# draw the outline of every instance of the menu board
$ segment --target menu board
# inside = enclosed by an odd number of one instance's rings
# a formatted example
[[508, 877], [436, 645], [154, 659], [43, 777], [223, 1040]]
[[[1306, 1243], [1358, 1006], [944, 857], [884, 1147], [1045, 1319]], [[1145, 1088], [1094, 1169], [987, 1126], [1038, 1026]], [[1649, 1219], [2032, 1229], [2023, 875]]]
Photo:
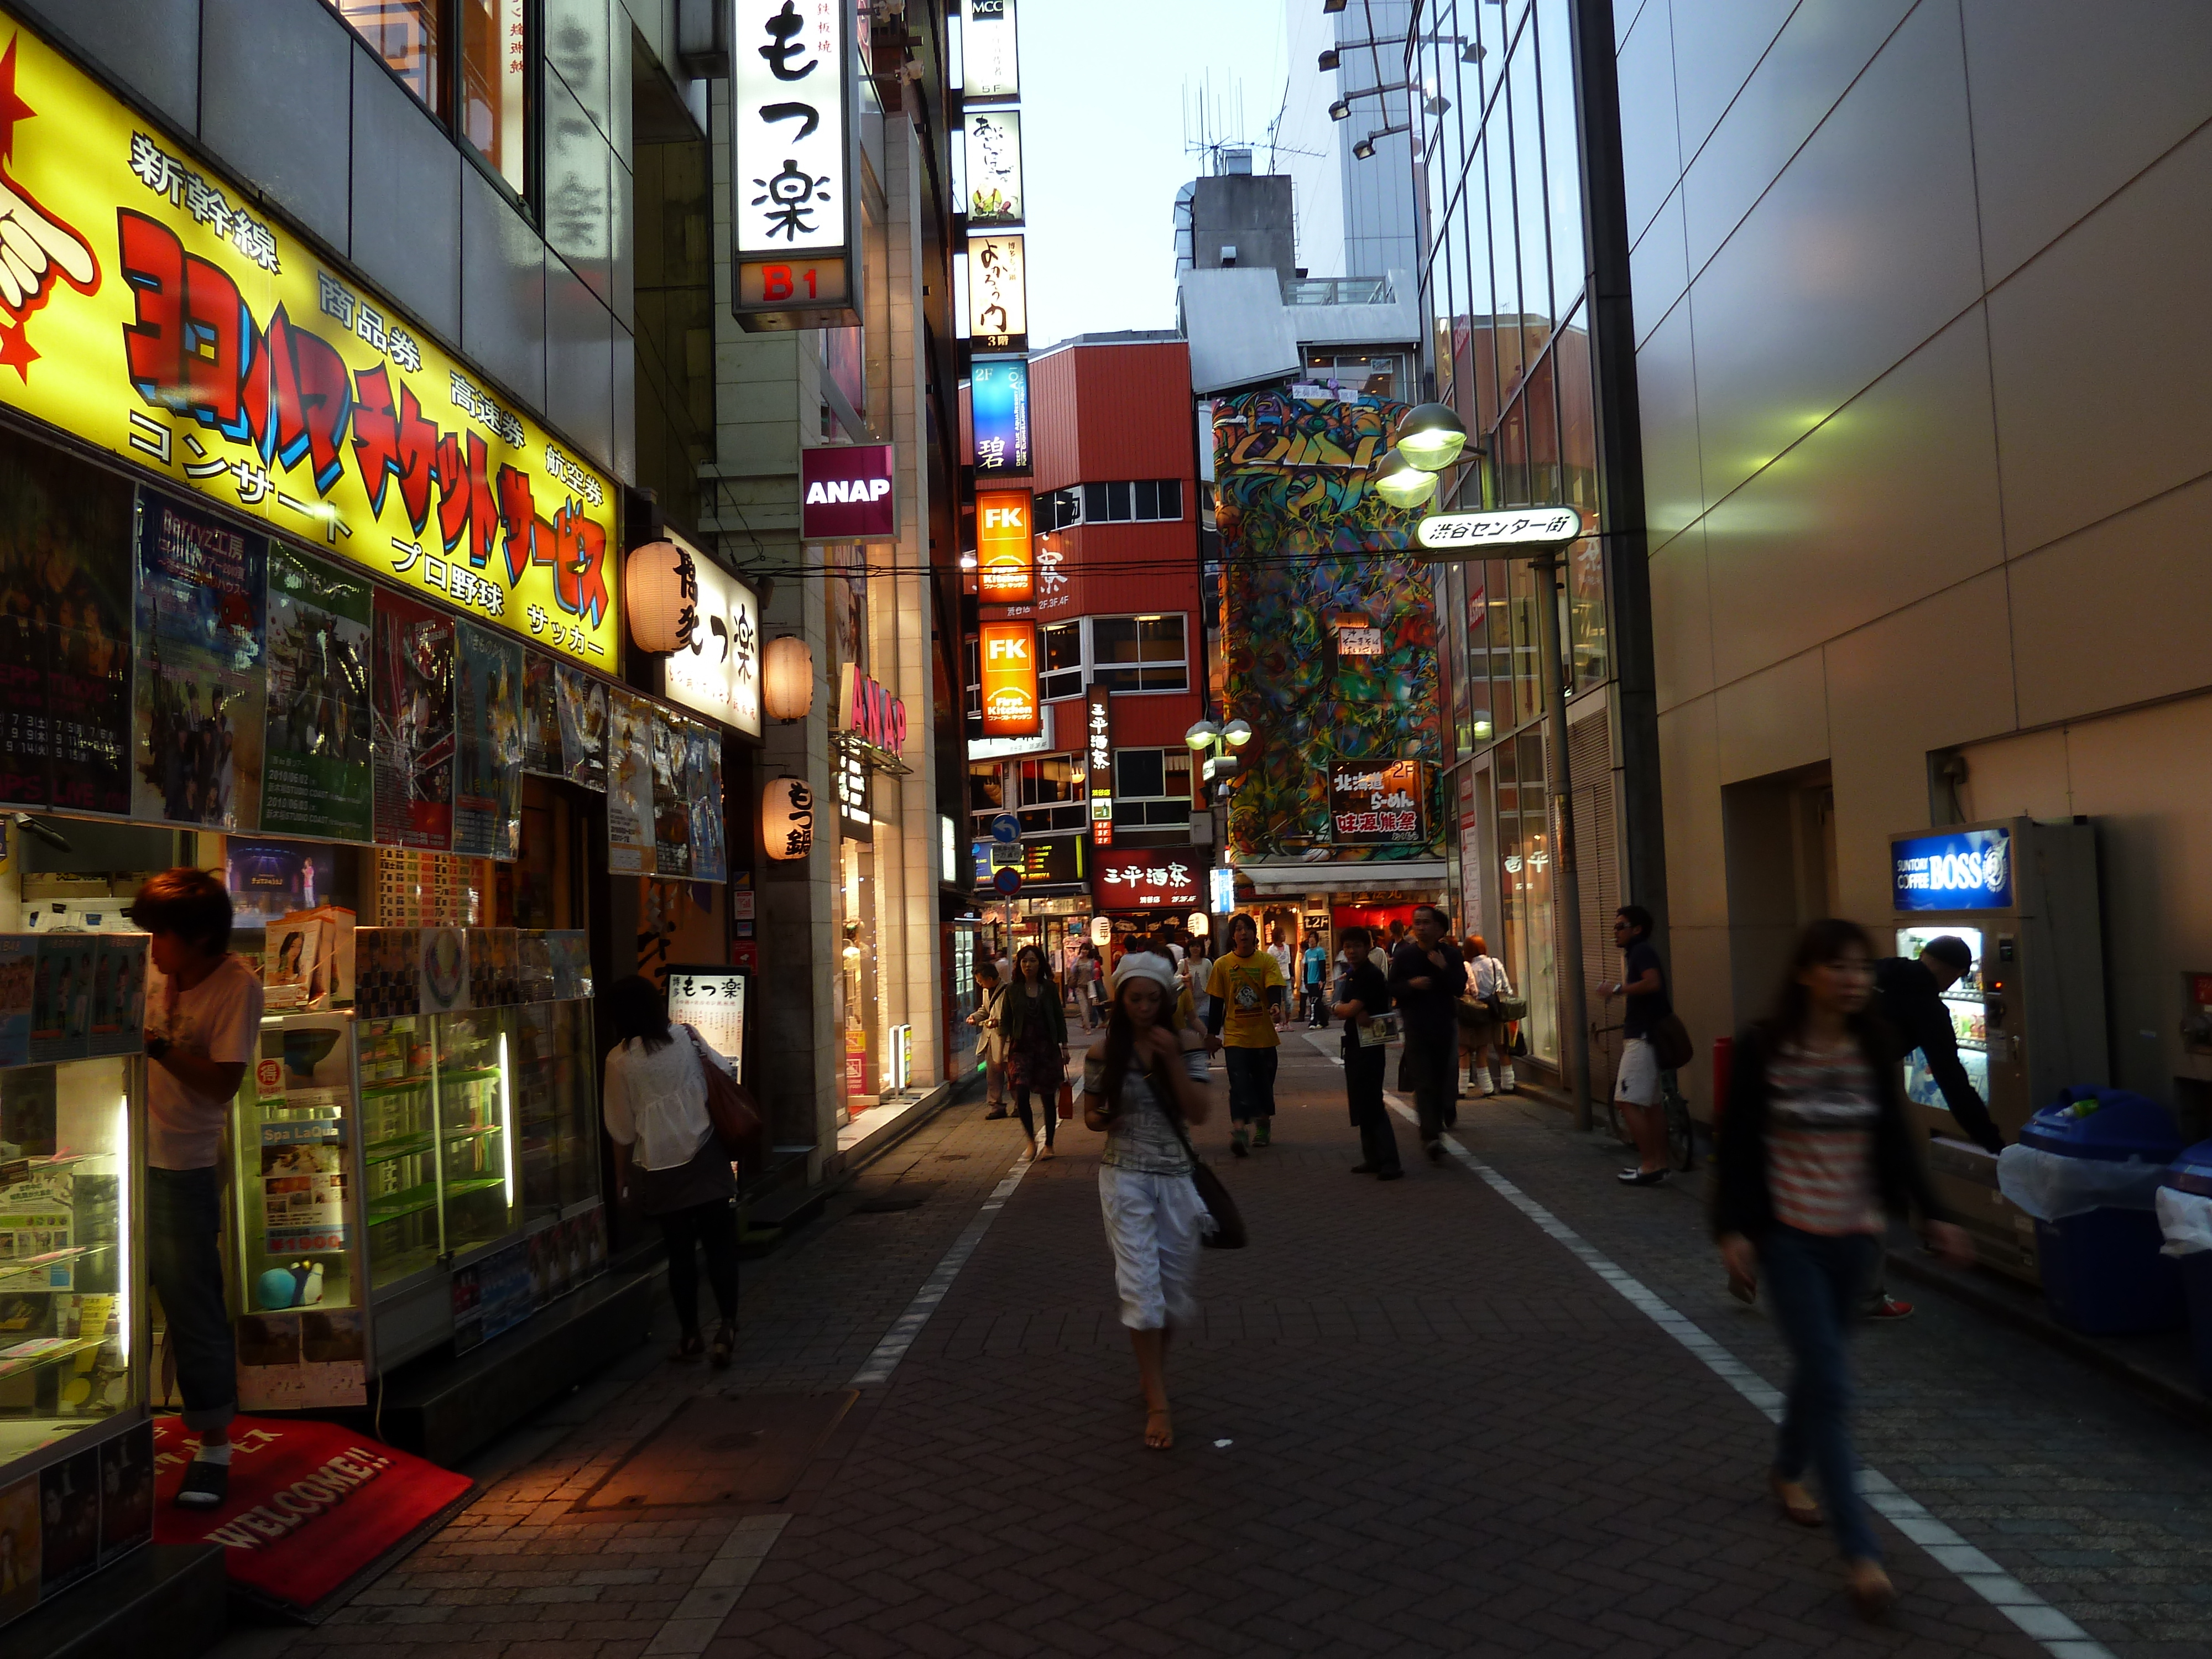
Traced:
[[737, 1062], [739, 1082], [745, 1082], [744, 1042], [750, 975], [745, 970], [733, 968], [671, 966], [666, 974], [668, 1011], [672, 1024], [691, 1027], [716, 1052]]

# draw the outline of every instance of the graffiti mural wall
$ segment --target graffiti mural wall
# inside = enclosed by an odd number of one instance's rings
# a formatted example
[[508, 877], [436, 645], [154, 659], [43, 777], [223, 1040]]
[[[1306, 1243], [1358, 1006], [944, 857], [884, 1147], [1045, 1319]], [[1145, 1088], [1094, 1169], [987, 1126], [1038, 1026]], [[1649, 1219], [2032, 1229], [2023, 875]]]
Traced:
[[[1443, 755], [1437, 712], [1436, 614], [1429, 567], [1402, 553], [1424, 509], [1391, 508], [1369, 487], [1368, 465], [1388, 448], [1389, 432], [1407, 406], [1393, 402], [1310, 400], [1267, 392], [1221, 401], [1215, 407], [1216, 511], [1224, 562], [1223, 702], [1228, 716], [1246, 719], [1255, 732], [1230, 796], [1229, 850], [1233, 858], [1390, 861], [1442, 855], [1436, 774]], [[1331, 778], [1339, 769], [1422, 761], [1424, 836], [1383, 846], [1339, 833], [1332, 811]], [[1353, 650], [1338, 648], [1346, 624], [1374, 629]]]

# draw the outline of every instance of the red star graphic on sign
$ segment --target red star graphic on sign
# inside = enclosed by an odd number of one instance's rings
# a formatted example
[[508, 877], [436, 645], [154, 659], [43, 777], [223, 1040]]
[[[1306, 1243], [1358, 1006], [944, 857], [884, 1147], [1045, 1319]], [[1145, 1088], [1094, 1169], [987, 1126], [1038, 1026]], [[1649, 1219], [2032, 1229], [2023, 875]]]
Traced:
[[27, 327], [20, 325], [12, 329], [0, 324], [0, 367], [14, 368], [27, 384], [29, 365], [39, 359], [41, 354], [29, 344]]
[[36, 112], [16, 94], [16, 40], [11, 37], [3, 54], [0, 54], [0, 161], [11, 160], [15, 123], [31, 117]]

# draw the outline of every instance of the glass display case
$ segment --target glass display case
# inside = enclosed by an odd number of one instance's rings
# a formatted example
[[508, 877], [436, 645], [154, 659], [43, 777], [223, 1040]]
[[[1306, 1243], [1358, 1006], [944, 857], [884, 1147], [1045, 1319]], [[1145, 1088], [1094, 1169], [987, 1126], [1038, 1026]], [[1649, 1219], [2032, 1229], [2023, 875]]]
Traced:
[[135, 1177], [145, 1166], [142, 1060], [134, 1054], [0, 1069], [0, 1488], [20, 1462], [92, 1427], [144, 1417], [146, 1267], [134, 1250], [140, 1204]]
[[516, 1030], [512, 1054], [522, 1205], [530, 1221], [558, 1217], [599, 1196], [599, 1176], [596, 1091], [591, 1077], [594, 1047], [588, 1002], [527, 1004], [514, 1011]]
[[[1959, 1057], [1964, 1072], [1978, 1095], [1986, 1102], [1990, 1095], [1986, 997], [1982, 977], [1984, 939], [1981, 928], [1956, 923], [1905, 926], [1896, 930], [1897, 955], [1916, 961], [1928, 941], [1946, 934], [1961, 939], [1973, 952], [1973, 967], [1942, 994], [1958, 1040]], [[1917, 1105], [1948, 1114], [1948, 1108], [1921, 1051], [1916, 1048], [1907, 1058], [1905, 1080], [1906, 1097]]]

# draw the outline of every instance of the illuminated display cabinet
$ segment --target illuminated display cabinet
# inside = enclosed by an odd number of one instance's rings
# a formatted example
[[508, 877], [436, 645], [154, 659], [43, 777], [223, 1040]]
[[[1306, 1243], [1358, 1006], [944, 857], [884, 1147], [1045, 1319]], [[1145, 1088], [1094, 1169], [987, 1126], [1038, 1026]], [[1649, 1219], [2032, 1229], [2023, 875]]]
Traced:
[[241, 1095], [234, 1138], [234, 1246], [242, 1401], [246, 1409], [311, 1408], [365, 1403], [368, 1380], [447, 1341], [463, 1351], [515, 1324], [605, 1264], [605, 1233], [599, 1181], [588, 981], [579, 996], [435, 1013], [362, 1017], [343, 1012], [271, 1016], [264, 1022], [260, 1060]]

